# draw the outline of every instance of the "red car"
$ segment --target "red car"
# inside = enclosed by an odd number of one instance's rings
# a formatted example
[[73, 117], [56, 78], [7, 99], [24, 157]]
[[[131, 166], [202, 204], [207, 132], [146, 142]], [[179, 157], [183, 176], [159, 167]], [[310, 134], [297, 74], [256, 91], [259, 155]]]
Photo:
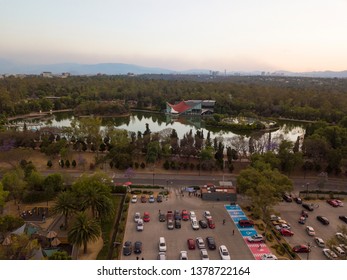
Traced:
[[280, 233], [284, 236], [293, 236], [294, 234], [295, 233], [290, 230], [283, 228], [280, 230]]
[[307, 253], [311, 250], [310, 249], [308, 246], [304, 245], [298, 245], [293, 247], [293, 251], [297, 253]]
[[338, 207], [339, 205], [336, 200], [332, 199], [328, 200], [327, 199], [327, 203], [334, 207]]
[[186, 221], [189, 220], [189, 215], [187, 210], [182, 210], [182, 220]]
[[186, 240], [188, 241], [187, 242], [189, 250], [195, 250], [195, 243], [194, 239], [190, 238]]
[[150, 220], [150, 216], [149, 212], [144, 212], [143, 219], [144, 222], [149, 222]]
[[207, 221], [209, 228], [214, 229], [215, 228], [215, 224], [212, 219], [207, 219]]

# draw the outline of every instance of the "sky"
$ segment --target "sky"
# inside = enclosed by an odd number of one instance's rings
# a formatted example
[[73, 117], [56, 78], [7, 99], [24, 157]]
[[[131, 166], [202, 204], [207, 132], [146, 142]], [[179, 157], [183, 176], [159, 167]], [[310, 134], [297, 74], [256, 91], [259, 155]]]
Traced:
[[278, 71], [282, 70], [303, 72], [328, 70], [337, 71], [347, 70], [347, 0], [173, 0], [11, 0], [0, 0], [0, 58], [20, 63], [35, 64], [66, 63], [104, 63], [109, 62], [134, 64], [151, 67], [160, 67], [178, 71], [193, 69], [206, 69], [222, 71]]

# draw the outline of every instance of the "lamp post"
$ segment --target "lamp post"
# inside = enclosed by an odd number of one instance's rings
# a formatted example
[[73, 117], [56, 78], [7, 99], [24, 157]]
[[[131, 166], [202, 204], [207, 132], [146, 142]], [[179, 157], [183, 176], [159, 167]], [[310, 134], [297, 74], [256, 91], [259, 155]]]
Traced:
[[307, 244], [308, 248], [307, 255], [307, 260], [309, 260], [309, 256], [311, 248], [311, 244], [309, 241]]

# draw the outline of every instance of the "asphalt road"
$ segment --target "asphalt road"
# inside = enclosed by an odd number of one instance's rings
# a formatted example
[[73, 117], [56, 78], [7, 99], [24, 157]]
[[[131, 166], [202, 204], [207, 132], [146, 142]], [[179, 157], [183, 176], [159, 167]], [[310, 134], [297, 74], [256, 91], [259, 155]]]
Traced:
[[[129, 240], [133, 243], [138, 240], [143, 243], [143, 253], [138, 255], [139, 259], [143, 258], [146, 260], [153, 260], [157, 259], [159, 237], [165, 237], [167, 245], [167, 259], [171, 260], [175, 260], [179, 259], [179, 254], [181, 250], [188, 251], [188, 258], [192, 260], [200, 260], [200, 250], [196, 248], [195, 250], [188, 250], [187, 239], [192, 238], [201, 237], [205, 240], [206, 236], [211, 236], [215, 238], [217, 250], [208, 250], [209, 258], [215, 260], [220, 260], [218, 247], [223, 244], [227, 247], [232, 259], [243, 260], [253, 260], [254, 258], [224, 207], [225, 203], [221, 202], [206, 202], [195, 196], [188, 196], [186, 192], [183, 198], [179, 191], [179, 186], [169, 185], [170, 194], [168, 200], [165, 200], [161, 203], [142, 203], [139, 201], [136, 203], [130, 203], [124, 239], [124, 241]], [[195, 211], [198, 220], [203, 219], [203, 212], [208, 209], [211, 213], [216, 225], [216, 229], [205, 229], [193, 230], [190, 221], [182, 221], [182, 227], [179, 229], [168, 230], [165, 222], [159, 222], [158, 216], [159, 212], [165, 213], [169, 210], [173, 211], [177, 209], [181, 211], [185, 209], [189, 211]], [[136, 225], [133, 218], [135, 212], [140, 212], [142, 216], [145, 210], [151, 214], [151, 222], [145, 223], [143, 232], [136, 231]], [[133, 253], [129, 256], [121, 256], [122, 259], [136, 259], [137, 255]], [[227, 219], [225, 225], [223, 225], [223, 219]], [[235, 235], [232, 235], [232, 229], [235, 229]]]

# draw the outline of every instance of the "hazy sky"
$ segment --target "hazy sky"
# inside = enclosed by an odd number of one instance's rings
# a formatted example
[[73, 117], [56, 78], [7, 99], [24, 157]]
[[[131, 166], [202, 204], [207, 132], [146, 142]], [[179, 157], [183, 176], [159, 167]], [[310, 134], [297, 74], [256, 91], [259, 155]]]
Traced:
[[18, 62], [43, 64], [72, 62], [85, 63], [116, 62], [136, 64], [145, 66], [169, 68], [174, 70], [205, 69], [234, 71], [257, 70], [273, 71], [278, 70], [303, 71], [320, 70], [347, 70], [347, 0], [182, 0], [0, 0], [0, 57]]

